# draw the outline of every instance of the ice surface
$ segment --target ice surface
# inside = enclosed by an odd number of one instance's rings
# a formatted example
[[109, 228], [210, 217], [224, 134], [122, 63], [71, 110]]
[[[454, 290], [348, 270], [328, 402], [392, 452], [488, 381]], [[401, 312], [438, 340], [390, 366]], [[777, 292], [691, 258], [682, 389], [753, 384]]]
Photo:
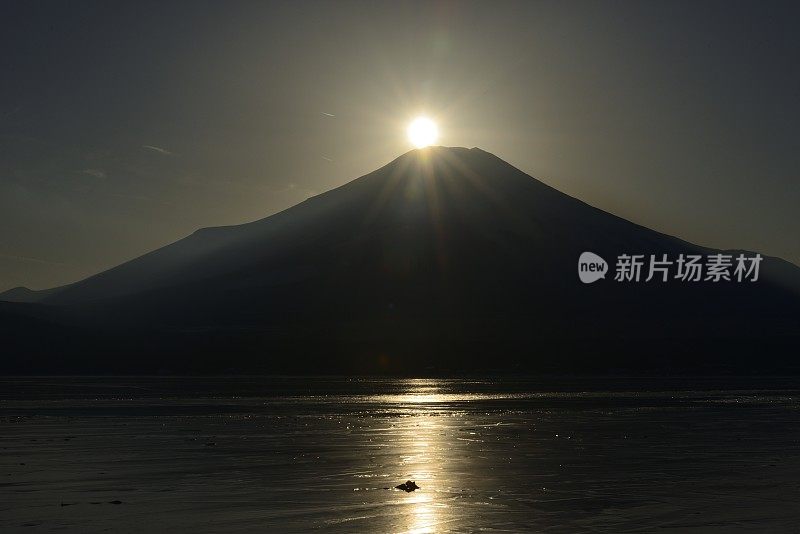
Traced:
[[[265, 378], [50, 377], [0, 379], [0, 532], [72, 531], [189, 532], [500, 532], [791, 531], [800, 523], [800, 403], [790, 381], [757, 381], [590, 379], [585, 380]], [[410, 479], [421, 488], [408, 494], [393, 487]]]

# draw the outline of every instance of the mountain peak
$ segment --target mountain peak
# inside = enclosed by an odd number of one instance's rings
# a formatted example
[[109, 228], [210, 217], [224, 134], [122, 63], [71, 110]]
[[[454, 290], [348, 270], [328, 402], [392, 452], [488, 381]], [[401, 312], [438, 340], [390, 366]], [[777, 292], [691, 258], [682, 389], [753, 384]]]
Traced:
[[[440, 146], [429, 146], [411, 150], [401, 155], [386, 165], [362, 177], [346, 184], [339, 189], [345, 188], [363, 179], [372, 180], [391, 181], [403, 177], [405, 181], [426, 180], [455, 183], [467, 183], [471, 187], [483, 188], [485, 194], [491, 194], [490, 189], [507, 187], [512, 184], [527, 186], [544, 184], [495, 155], [478, 147]], [[321, 194], [324, 196], [337, 190]]]
[[458, 146], [433, 145], [426, 147], [413, 149], [401, 155], [398, 159], [412, 157], [421, 159], [458, 158], [467, 158], [471, 160], [477, 160], [478, 158], [489, 159], [493, 159], [508, 164], [496, 155], [477, 147], [470, 148]]

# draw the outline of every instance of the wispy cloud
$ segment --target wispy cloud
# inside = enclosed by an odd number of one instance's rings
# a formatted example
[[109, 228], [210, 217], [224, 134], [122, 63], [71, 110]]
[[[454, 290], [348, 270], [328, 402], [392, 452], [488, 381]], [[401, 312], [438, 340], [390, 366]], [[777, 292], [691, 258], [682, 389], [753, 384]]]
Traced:
[[329, 117], [335, 117], [335, 115], [330, 113], [325, 112], [321, 112], [322, 115]]
[[170, 203], [145, 195], [129, 194], [127, 193], [109, 192], [104, 193], [109, 196], [118, 198], [127, 199], [143, 202], [158, 204], [163, 205], [170, 205]]
[[0, 254], [0, 258], [10, 260], [26, 262], [51, 265], [64, 266], [67, 264], [59, 262], [55, 262], [37, 258], [21, 256], [16, 255]]
[[0, 115], [7, 117], [10, 117], [15, 114], [19, 112], [22, 108], [20, 105], [17, 105], [1, 114]]
[[90, 169], [85, 169], [79, 172], [87, 175], [102, 179], [106, 179], [107, 175], [105, 171], [101, 169], [96, 169], [88, 168]]
[[151, 145], [142, 145], [142, 148], [156, 152], [165, 155], [173, 155], [173, 152], [170, 151], [160, 147]]

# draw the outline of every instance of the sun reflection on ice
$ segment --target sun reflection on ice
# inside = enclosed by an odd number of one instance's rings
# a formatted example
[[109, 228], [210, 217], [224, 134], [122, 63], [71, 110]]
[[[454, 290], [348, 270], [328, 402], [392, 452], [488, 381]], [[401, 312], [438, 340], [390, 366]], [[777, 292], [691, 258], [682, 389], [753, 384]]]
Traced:
[[414, 495], [412, 499], [412, 509], [410, 529], [406, 532], [410, 534], [416, 534], [431, 533], [436, 531], [437, 521], [436, 507], [432, 501], [432, 496], [420, 493]]
[[400, 463], [405, 469], [407, 478], [416, 482], [420, 489], [406, 495], [401, 499], [408, 508], [407, 519], [400, 525], [404, 532], [421, 534], [435, 532], [444, 519], [441, 514], [448, 508], [446, 504], [436, 502], [437, 496], [441, 494], [441, 489], [436, 486], [441, 483], [439, 475], [447, 469], [441, 453], [445, 446], [436, 406], [447, 402], [446, 398], [440, 394], [436, 381], [432, 380], [415, 379], [406, 381], [406, 393], [394, 396], [393, 402], [398, 405], [404, 407], [404, 416], [400, 417], [398, 432], [404, 452]]

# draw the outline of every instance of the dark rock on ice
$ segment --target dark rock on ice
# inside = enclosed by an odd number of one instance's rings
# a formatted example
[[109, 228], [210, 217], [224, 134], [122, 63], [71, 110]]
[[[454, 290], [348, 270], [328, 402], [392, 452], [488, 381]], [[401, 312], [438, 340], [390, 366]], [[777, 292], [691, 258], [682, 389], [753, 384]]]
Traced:
[[420, 487], [416, 485], [415, 481], [414, 481], [409, 480], [404, 483], [397, 486], [396, 485], [396, 489], [399, 489], [407, 492], [411, 492], [419, 488]]

